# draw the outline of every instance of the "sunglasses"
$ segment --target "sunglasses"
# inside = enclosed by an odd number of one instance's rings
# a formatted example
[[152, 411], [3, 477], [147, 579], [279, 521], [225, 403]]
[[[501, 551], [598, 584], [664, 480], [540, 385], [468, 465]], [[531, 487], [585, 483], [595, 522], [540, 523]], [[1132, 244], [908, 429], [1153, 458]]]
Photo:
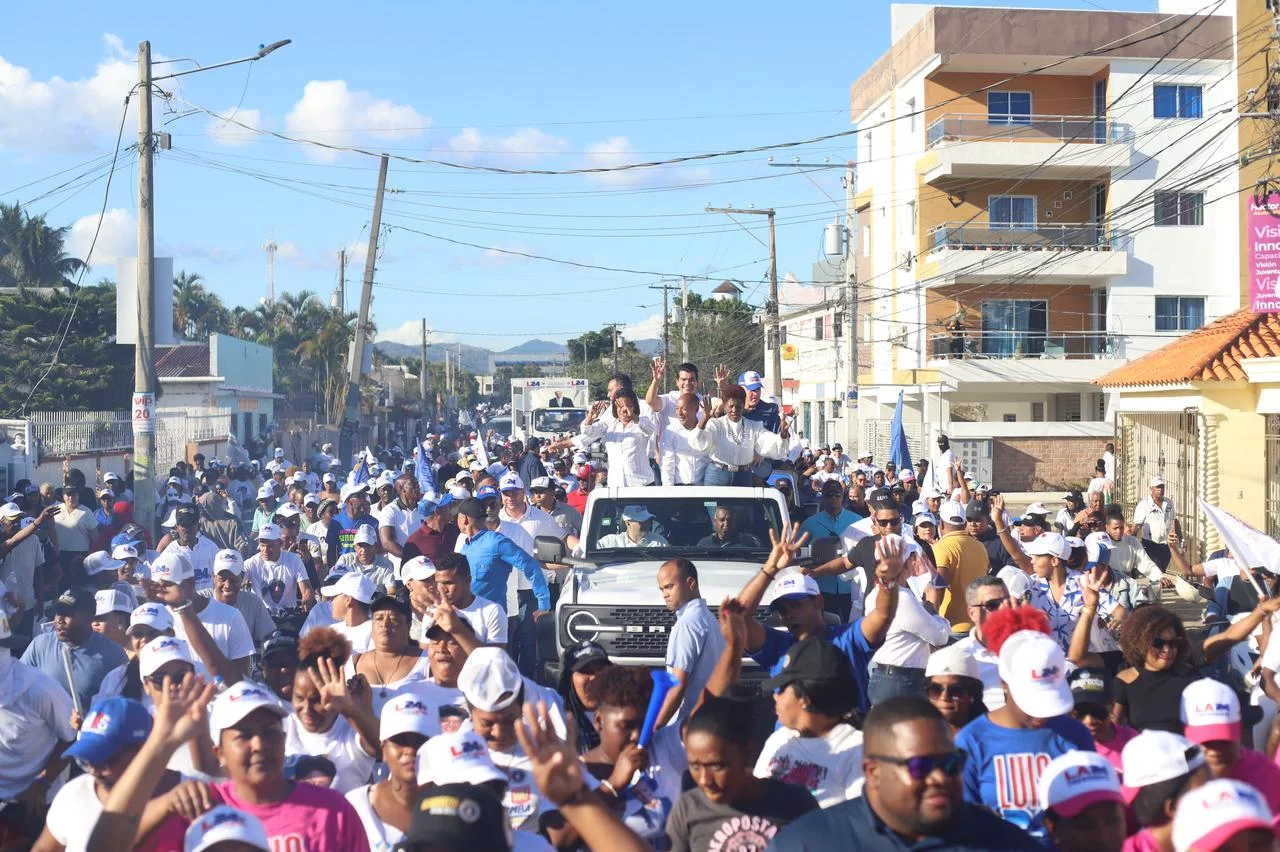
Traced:
[[937, 755], [926, 755], [907, 758], [879, 755], [866, 755], [870, 759], [904, 767], [913, 780], [923, 781], [936, 770], [941, 770], [947, 777], [955, 777], [962, 771], [967, 759], [967, 753], [961, 750]]
[[166, 676], [169, 681], [175, 685], [179, 684], [183, 680], [187, 674], [194, 674], [194, 667], [190, 668], [184, 668], [182, 672], [178, 674], [172, 674], [167, 676], [163, 674], [154, 674], [145, 678], [152, 687], [158, 690], [165, 688]]
[[1011, 599], [1007, 595], [984, 602], [972, 605], [985, 610], [987, 613], [994, 613], [1007, 604]]
[[968, 687], [961, 685], [947, 685], [931, 682], [926, 685], [926, 694], [931, 699], [947, 698], [945, 699], [970, 698], [973, 696], [972, 690]]
[[880, 527], [884, 528], [896, 526], [900, 526], [902, 523], [901, 515], [897, 517], [888, 519], [875, 519], [875, 524]]
[[1103, 721], [1107, 721], [1110, 717], [1106, 709], [1100, 705], [1086, 704], [1081, 704], [1076, 706], [1072, 712], [1073, 717], [1080, 720], [1090, 717]]
[[1151, 640], [1151, 648], [1155, 651], [1161, 651], [1165, 649], [1176, 649], [1180, 644], [1180, 640], [1176, 638], [1172, 639], [1163, 639], [1158, 637]]

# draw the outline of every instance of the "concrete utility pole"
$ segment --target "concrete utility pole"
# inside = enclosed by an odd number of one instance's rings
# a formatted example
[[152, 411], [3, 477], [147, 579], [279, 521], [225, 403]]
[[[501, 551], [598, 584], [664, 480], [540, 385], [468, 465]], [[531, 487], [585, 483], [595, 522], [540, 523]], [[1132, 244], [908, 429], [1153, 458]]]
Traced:
[[650, 285], [649, 289], [663, 290], [663, 319], [662, 336], [663, 358], [669, 369], [664, 374], [662, 391], [665, 392], [668, 388], [668, 378], [674, 372], [671, 368], [670, 361], [669, 332], [669, 291], [675, 289], [674, 285], [665, 282], [659, 285]]
[[421, 359], [419, 381], [419, 385], [421, 404], [421, 420], [427, 420], [428, 402], [427, 398], [428, 388], [427, 338], [427, 324], [424, 317], [421, 321]]
[[687, 279], [681, 278], [681, 290], [682, 294], [681, 298], [682, 312], [682, 362], [688, 362], [690, 357], [689, 350], [689, 316], [688, 293], [688, 284]]
[[718, 208], [707, 206], [705, 211], [736, 215], [764, 215], [768, 217], [770, 266], [770, 303], [768, 311], [769, 330], [768, 334], [772, 341], [771, 392], [777, 401], [781, 404], [782, 394], [782, 364], [779, 319], [780, 310], [778, 289], [775, 229], [775, 209], [737, 208]]
[[344, 464], [349, 463], [353, 455], [360, 419], [360, 400], [359, 383], [363, 366], [363, 352], [367, 339], [367, 331], [380, 229], [380, 224], [389, 158], [385, 154], [380, 157], [380, 165], [363, 280], [358, 318], [348, 372], [348, 389], [346, 411], [340, 434], [340, 454]]
[[346, 260], [345, 249], [341, 249], [339, 253], [339, 265], [338, 269], [339, 273], [338, 280], [338, 307], [344, 315], [346, 310], [345, 291], [345, 274]]
[[154, 330], [153, 315], [155, 298], [153, 276], [154, 248], [154, 207], [152, 109], [151, 95], [152, 79], [150, 42], [144, 41], [139, 44], [138, 65], [139, 122], [138, 143], [138, 249], [136, 291], [137, 313], [137, 330], [135, 348], [135, 383], [132, 403], [133, 417], [134, 520], [149, 532], [155, 533], [155, 419]]
[[614, 375], [617, 375], [619, 370], [618, 364], [619, 352], [619, 339], [618, 324], [614, 323], [607, 326], [611, 329], [612, 347], [612, 370]]

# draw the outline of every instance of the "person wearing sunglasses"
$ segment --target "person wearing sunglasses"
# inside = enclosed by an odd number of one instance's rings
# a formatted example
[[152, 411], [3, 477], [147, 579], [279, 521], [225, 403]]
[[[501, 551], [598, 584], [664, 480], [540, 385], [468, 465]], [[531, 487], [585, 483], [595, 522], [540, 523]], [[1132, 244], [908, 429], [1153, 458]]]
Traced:
[[[973, 626], [968, 636], [958, 642], [953, 646], [975, 660], [983, 687], [982, 701], [988, 711], [996, 709], [1004, 705], [1004, 693], [998, 669], [998, 657], [988, 644], [985, 627], [988, 620], [997, 612], [1021, 604], [1016, 595], [1012, 595], [1008, 585], [1000, 577], [988, 575], [974, 579], [965, 590], [965, 601], [968, 611], [968, 616]], [[1022, 585], [1027, 585], [1026, 575], [1016, 568], [1011, 568], [1013, 581], [1020, 577]]]
[[967, 852], [971, 850], [1033, 850], [1042, 848], [1024, 830], [979, 806], [964, 800], [962, 780], [968, 757], [958, 747], [942, 714], [924, 698], [902, 695], [875, 705], [866, 717], [864, 728], [864, 795], [804, 816], [782, 831], [767, 848], [773, 852], [870, 852], [922, 848]]
[[[36, 852], [62, 852], [67, 849], [83, 849], [113, 787], [145, 742], [152, 727], [151, 714], [141, 702], [122, 697], [96, 698], [90, 707], [76, 740], [64, 754], [74, 760], [84, 772], [62, 786], [51, 804], [43, 831], [32, 849]], [[166, 794], [182, 780], [178, 772], [165, 770], [151, 798]]]
[[1120, 632], [1121, 649], [1129, 666], [1118, 673], [1114, 685], [1115, 705], [1113, 721], [1126, 722], [1139, 731], [1155, 729], [1181, 734], [1184, 726], [1180, 715], [1180, 701], [1184, 688], [1197, 679], [1190, 642], [1180, 616], [1163, 606], [1153, 605], [1138, 609], [1122, 622]]
[[1074, 706], [1066, 675], [1066, 659], [1062, 648], [1049, 634], [1048, 620], [1044, 613], [1028, 606], [996, 612], [987, 622], [986, 631], [990, 645], [998, 654], [1005, 705], [968, 724], [956, 738], [956, 745], [970, 754], [963, 778], [966, 801], [985, 806], [1012, 823], [1025, 828], [1038, 842], [1049, 843], [1043, 819], [1043, 803], [1038, 800], [1036, 785], [1044, 766], [1053, 758], [1073, 750], [1094, 751], [1093, 741], [1086, 728], [1069, 715]]
[[926, 669], [925, 695], [933, 706], [938, 709], [951, 728], [953, 735], [970, 722], [986, 713], [988, 709], [982, 704], [983, 684], [980, 678], [977, 660], [955, 645], [935, 650], [930, 656]]

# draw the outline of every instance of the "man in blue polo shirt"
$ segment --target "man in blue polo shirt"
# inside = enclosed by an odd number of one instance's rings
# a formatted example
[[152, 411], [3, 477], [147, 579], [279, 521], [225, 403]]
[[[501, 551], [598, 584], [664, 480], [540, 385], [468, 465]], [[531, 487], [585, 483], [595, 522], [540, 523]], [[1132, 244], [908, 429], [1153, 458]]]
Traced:
[[882, 547], [875, 580], [883, 585], [872, 610], [851, 623], [830, 626], [826, 623], [822, 595], [814, 579], [799, 572], [790, 572], [780, 577], [779, 572], [788, 567], [794, 554], [808, 538], [790, 531], [780, 540], [775, 539], [773, 550], [761, 570], [749, 581], [737, 598], [748, 613], [755, 613], [766, 590], [777, 579], [772, 605], [786, 629], [767, 627], [754, 618], [747, 618], [747, 653], [758, 664], [769, 669], [771, 676], [783, 667], [782, 659], [794, 643], [807, 638], [820, 638], [832, 643], [850, 658], [859, 692], [859, 707], [864, 713], [870, 706], [867, 690], [871, 657], [884, 640], [897, 608], [898, 580], [903, 570], [903, 548], [898, 537]]
[[[827, 537], [839, 538], [848, 527], [858, 521], [863, 520], [863, 516], [849, 510], [845, 505], [845, 489], [838, 480], [827, 480], [821, 487], [818, 511], [802, 523], [799, 533], [808, 535], [810, 541]], [[851, 592], [854, 584], [842, 574], [817, 579], [817, 585], [824, 597], [824, 605], [843, 620], [847, 620], [852, 607]]]
[[517, 614], [506, 612], [508, 578], [513, 568], [520, 570], [529, 581], [536, 601], [535, 621], [546, 615], [551, 609], [550, 592], [540, 563], [505, 536], [486, 527], [487, 512], [482, 502], [473, 497], [461, 501], [457, 511], [457, 524], [464, 543], [461, 550], [471, 567], [471, 590], [475, 594], [493, 601], [510, 617]]

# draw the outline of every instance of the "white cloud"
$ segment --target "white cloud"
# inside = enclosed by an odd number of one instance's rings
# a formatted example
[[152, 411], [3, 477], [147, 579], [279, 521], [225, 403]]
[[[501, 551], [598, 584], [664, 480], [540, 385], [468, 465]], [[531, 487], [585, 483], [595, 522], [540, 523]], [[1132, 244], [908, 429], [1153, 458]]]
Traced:
[[[587, 166], [593, 168], [614, 168], [635, 161], [636, 157], [632, 144], [626, 136], [616, 136], [587, 146]], [[628, 185], [641, 183], [649, 179], [652, 169], [630, 169], [632, 170], [592, 173], [587, 176], [593, 180], [614, 185]]]
[[278, 260], [292, 261], [300, 258], [302, 253], [299, 247], [294, 242], [285, 241], [277, 244], [276, 256]]
[[[379, 328], [375, 335], [375, 342], [388, 342], [419, 346], [421, 342], [421, 319], [409, 320], [394, 328], [384, 330]], [[434, 331], [428, 325], [428, 342], [434, 344], [454, 342], [453, 335], [439, 333]]]
[[[206, 130], [216, 143], [229, 147], [241, 147], [256, 141], [257, 135], [233, 122], [211, 117]], [[218, 113], [250, 127], [263, 128], [262, 114], [260, 110], [230, 107]]]
[[[340, 145], [359, 144], [364, 138], [385, 141], [405, 139], [419, 135], [432, 124], [430, 118], [421, 114], [411, 106], [377, 98], [369, 92], [351, 91], [344, 80], [312, 81], [306, 84], [303, 94], [285, 118], [290, 134]], [[334, 160], [338, 152], [311, 146], [311, 155], [322, 160]]]
[[531, 164], [543, 156], [556, 154], [568, 150], [569, 144], [567, 140], [544, 132], [536, 128], [526, 126], [507, 136], [486, 136], [475, 128], [466, 128], [449, 140], [449, 147], [460, 159], [469, 160], [495, 155], [500, 157], [504, 163], [510, 165]]
[[106, 34], [104, 42], [108, 57], [97, 65], [92, 76], [78, 80], [67, 80], [59, 76], [37, 81], [28, 69], [11, 64], [0, 55], [0, 149], [31, 150], [40, 152], [71, 153], [101, 149], [105, 141], [109, 142], [120, 122], [124, 98], [136, 81], [136, 65], [117, 36]]
[[[101, 227], [90, 263], [92, 270], [108, 270], [120, 257], [133, 257], [137, 255], [137, 222], [132, 212], [122, 208], [112, 208], [103, 217]], [[85, 259], [90, 247], [99, 218], [97, 214], [91, 214], [74, 221], [67, 239], [67, 252], [74, 257]]]
[[624, 338], [630, 340], [639, 340], [661, 338], [663, 314], [656, 314], [636, 323], [622, 326], [621, 330]]

